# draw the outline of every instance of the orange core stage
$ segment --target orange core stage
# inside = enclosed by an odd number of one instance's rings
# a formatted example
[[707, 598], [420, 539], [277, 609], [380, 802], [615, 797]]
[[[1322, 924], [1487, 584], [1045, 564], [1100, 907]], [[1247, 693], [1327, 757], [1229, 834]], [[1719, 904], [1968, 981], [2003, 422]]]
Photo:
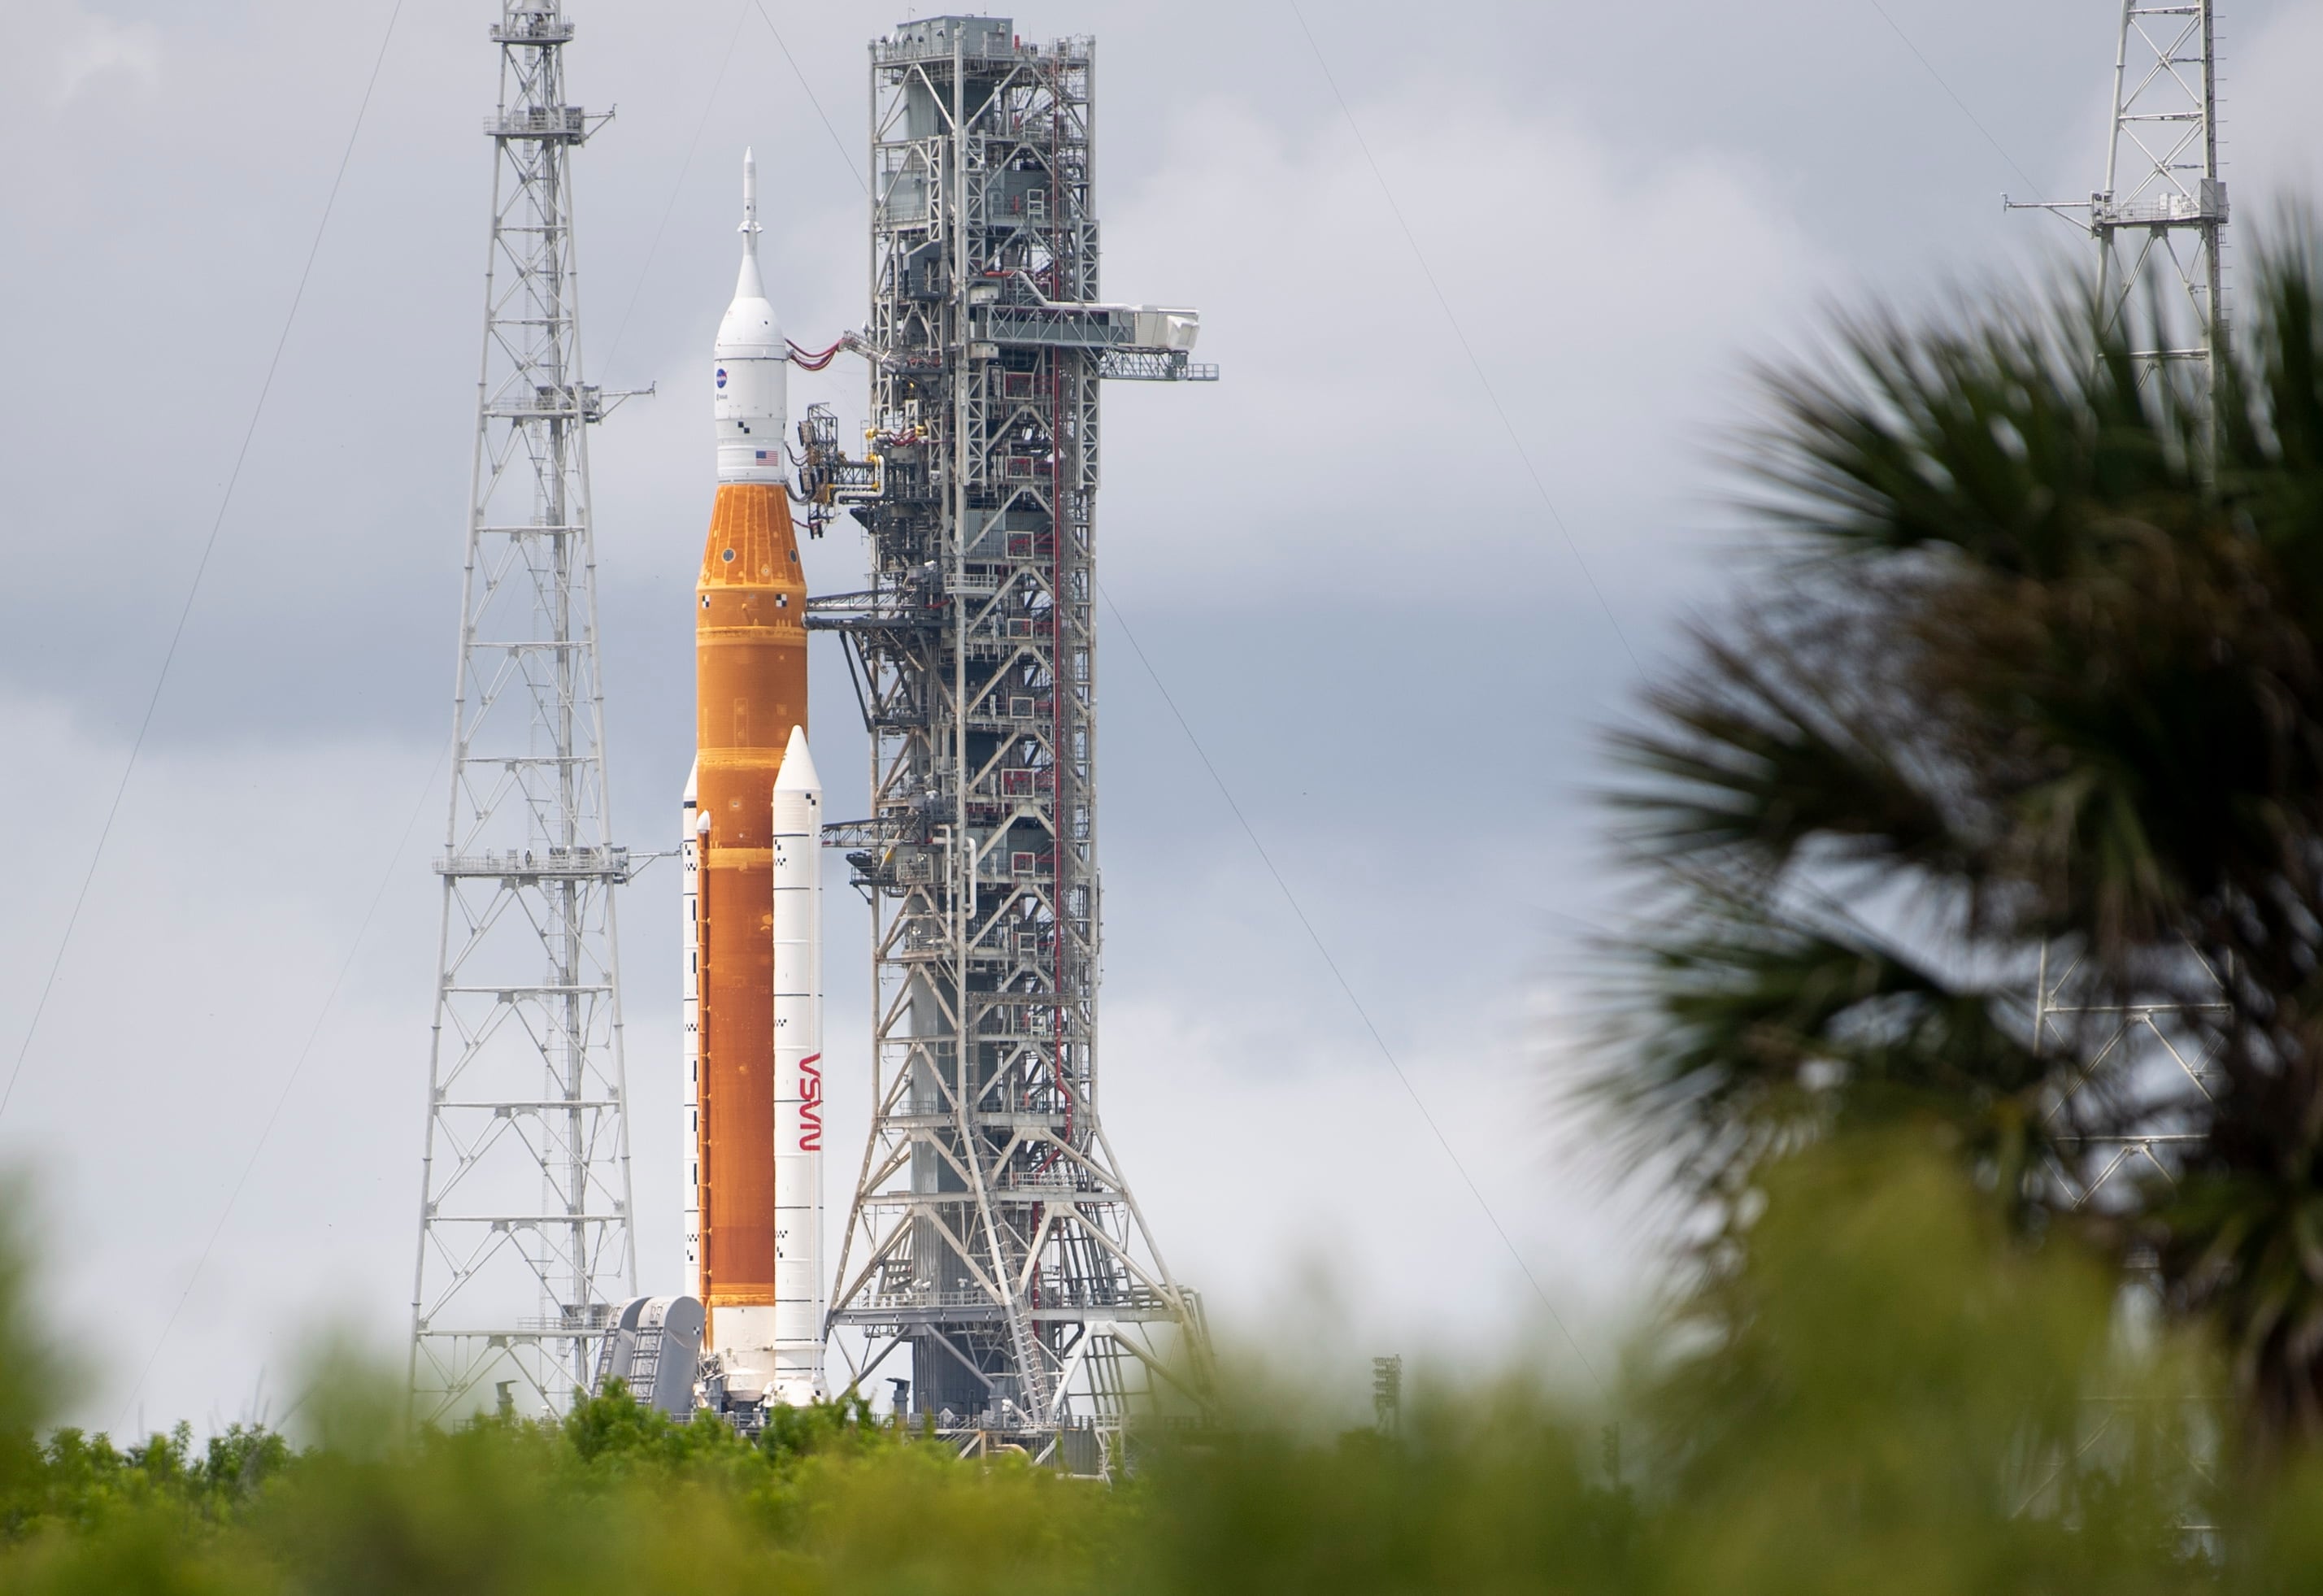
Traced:
[[772, 1306], [776, 1297], [771, 795], [792, 729], [807, 721], [805, 588], [785, 485], [729, 482], [718, 489], [696, 594], [698, 814], [702, 821], [696, 934], [700, 952], [697, 1077], [701, 1295], [711, 1314], [710, 1344], [716, 1344], [718, 1308]]

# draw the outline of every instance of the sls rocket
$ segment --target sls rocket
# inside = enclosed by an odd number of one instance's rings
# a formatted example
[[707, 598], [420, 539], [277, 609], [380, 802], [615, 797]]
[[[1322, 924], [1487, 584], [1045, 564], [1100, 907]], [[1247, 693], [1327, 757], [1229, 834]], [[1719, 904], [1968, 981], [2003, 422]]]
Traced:
[[755, 162], [745, 153], [742, 260], [735, 294], [719, 329], [712, 365], [718, 486], [696, 591], [697, 742], [683, 817], [688, 1127], [692, 1137], [686, 1219], [688, 1258], [708, 1320], [702, 1344], [713, 1370], [706, 1397], [721, 1409], [811, 1400], [821, 1393], [820, 1176], [820, 1124], [819, 788], [807, 750], [805, 589], [790, 510], [785, 448], [788, 345], [766, 294], [758, 261]]

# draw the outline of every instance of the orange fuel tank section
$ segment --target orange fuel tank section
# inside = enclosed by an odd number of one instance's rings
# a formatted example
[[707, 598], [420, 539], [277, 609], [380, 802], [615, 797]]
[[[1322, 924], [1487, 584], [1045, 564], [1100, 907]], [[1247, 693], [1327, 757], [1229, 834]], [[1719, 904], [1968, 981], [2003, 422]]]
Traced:
[[720, 1307], [771, 1307], [776, 1298], [771, 795], [793, 728], [807, 721], [805, 590], [785, 487], [780, 483], [726, 482], [718, 488], [696, 597], [698, 809], [707, 824], [698, 903], [702, 1003], [699, 1041], [698, 1195], [701, 1221], [700, 1283], [711, 1319], [708, 1344], [716, 1344]]

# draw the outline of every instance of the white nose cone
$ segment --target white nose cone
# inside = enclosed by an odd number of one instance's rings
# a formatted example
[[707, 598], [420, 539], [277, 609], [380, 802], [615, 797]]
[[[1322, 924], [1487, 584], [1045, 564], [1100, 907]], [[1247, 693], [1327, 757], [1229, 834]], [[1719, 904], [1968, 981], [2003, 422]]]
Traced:
[[758, 222], [754, 157], [746, 150], [744, 167], [743, 255], [735, 295], [720, 326], [713, 360], [714, 412], [720, 482], [781, 483], [786, 480], [787, 344], [763, 287], [757, 253]]
[[819, 774], [813, 761], [804, 728], [794, 724], [789, 738], [774, 791], [810, 794], [819, 802], [822, 793]]

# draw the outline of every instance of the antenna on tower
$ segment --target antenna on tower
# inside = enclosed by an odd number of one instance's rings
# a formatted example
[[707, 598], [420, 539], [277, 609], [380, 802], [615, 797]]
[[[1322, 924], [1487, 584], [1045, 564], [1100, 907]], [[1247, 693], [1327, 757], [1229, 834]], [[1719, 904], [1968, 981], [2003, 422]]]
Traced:
[[582, 380], [570, 179], [571, 155], [605, 119], [567, 104], [561, 53], [574, 31], [556, 0], [502, 0], [500, 108], [487, 123], [496, 171], [455, 695], [453, 767], [445, 850], [435, 866], [445, 889], [409, 1360], [414, 1406], [422, 1418], [457, 1417], [493, 1390], [504, 1410], [559, 1411], [587, 1388], [594, 1353], [616, 1304], [637, 1290], [614, 893], [631, 875], [629, 852], [610, 843], [586, 429], [620, 400]]
[[[2225, 327], [2219, 236], [2229, 216], [2227, 189], [2218, 170], [2216, 110], [2216, 60], [2212, 0], [2168, 5], [2125, 0], [2118, 32], [2105, 184], [2086, 201], [2003, 201], [2007, 209], [2042, 209], [2079, 220], [2098, 244], [2098, 297], [2107, 332], [2128, 338], [2134, 361], [2148, 374], [2170, 364], [2190, 364], [2203, 392], [2222, 349]], [[2139, 314], [2149, 303], [2154, 310], [2150, 325]]]

